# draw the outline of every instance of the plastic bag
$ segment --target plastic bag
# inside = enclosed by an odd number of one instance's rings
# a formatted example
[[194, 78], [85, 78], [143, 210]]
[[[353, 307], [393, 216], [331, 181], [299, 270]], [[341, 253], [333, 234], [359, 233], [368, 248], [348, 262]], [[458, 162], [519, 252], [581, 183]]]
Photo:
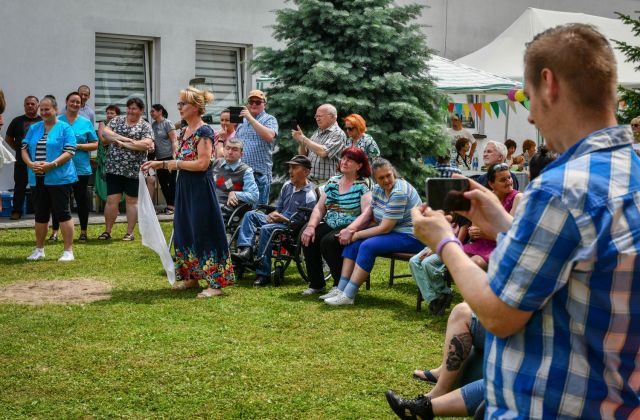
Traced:
[[139, 171], [138, 208], [138, 221], [142, 244], [153, 250], [159, 255], [168, 280], [172, 286], [175, 282], [175, 265], [160, 225], [156, 215], [155, 209], [148, 191], [143, 173]]
[[5, 164], [7, 164], [15, 162], [15, 158], [13, 153], [7, 148], [4, 146], [2, 137], [0, 137], [0, 168]]

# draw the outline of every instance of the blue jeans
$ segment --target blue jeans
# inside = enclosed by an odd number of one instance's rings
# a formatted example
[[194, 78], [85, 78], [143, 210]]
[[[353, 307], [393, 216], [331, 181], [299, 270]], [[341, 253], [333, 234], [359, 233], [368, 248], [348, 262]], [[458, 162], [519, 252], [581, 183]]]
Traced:
[[237, 241], [237, 246], [242, 247], [252, 246], [257, 229], [260, 228], [260, 236], [259, 245], [255, 257], [263, 255], [262, 262], [256, 269], [256, 274], [269, 277], [271, 272], [271, 252], [272, 244], [268, 244], [268, 240], [272, 232], [276, 229], [286, 228], [286, 225], [279, 223], [267, 223], [267, 216], [263, 213], [255, 211], [249, 211], [243, 218], [240, 228]]
[[484, 399], [484, 379], [480, 379], [463, 386], [460, 390], [462, 398], [466, 407], [468, 416], [473, 416], [479, 406]]
[[[451, 290], [447, 285], [445, 279], [446, 267], [438, 255], [434, 253], [420, 261], [420, 254], [413, 256], [409, 262], [409, 266], [414, 279], [416, 282], [426, 303], [432, 302], [444, 294], [452, 294]], [[421, 252], [426, 252], [426, 249]]]
[[260, 175], [260, 176], [253, 174], [259, 191], [259, 197], [258, 204], [269, 204], [269, 195], [271, 182], [271, 178], [267, 175]]
[[342, 254], [343, 258], [348, 258], [355, 261], [357, 265], [365, 271], [370, 273], [375, 262], [376, 257], [380, 255], [395, 252], [416, 253], [423, 249], [424, 245], [418, 240], [410, 234], [397, 232], [391, 232], [386, 234], [375, 236], [362, 240], [355, 241], [345, 247]]

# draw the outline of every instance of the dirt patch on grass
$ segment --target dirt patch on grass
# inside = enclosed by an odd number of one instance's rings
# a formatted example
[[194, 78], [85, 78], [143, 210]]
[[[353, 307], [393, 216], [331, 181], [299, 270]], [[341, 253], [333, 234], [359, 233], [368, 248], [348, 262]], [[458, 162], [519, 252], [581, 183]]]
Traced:
[[112, 286], [108, 283], [92, 279], [84, 278], [79, 279], [19, 282], [0, 286], [0, 303], [13, 303], [37, 305], [44, 304], [79, 304], [92, 302], [109, 299]]

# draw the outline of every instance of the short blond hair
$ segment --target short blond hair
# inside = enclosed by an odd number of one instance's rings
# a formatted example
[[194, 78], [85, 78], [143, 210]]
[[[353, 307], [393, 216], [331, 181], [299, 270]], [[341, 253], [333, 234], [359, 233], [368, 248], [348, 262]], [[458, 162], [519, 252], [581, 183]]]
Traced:
[[206, 111], [206, 105], [213, 102], [214, 98], [214, 94], [206, 90], [200, 90], [192, 86], [188, 87], [180, 92], [180, 100], [195, 106], [198, 108], [199, 115], [204, 115]]

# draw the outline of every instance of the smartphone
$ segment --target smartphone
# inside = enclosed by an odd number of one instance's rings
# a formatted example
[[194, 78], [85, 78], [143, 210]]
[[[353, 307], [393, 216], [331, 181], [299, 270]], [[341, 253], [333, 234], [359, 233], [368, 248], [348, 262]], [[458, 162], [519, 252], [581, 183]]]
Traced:
[[229, 107], [230, 115], [230, 122], [233, 123], [242, 123], [244, 118], [240, 116], [240, 112], [244, 109], [240, 106], [231, 106], [233, 107]]
[[426, 189], [427, 202], [430, 207], [435, 210], [442, 210], [446, 212], [463, 211], [469, 210], [471, 206], [471, 201], [463, 196], [464, 192], [469, 190], [469, 183], [468, 179], [436, 178], [431, 178], [427, 180]]
[[291, 129], [294, 130], [298, 130], [298, 123], [296, 119], [293, 119], [291, 122]]

